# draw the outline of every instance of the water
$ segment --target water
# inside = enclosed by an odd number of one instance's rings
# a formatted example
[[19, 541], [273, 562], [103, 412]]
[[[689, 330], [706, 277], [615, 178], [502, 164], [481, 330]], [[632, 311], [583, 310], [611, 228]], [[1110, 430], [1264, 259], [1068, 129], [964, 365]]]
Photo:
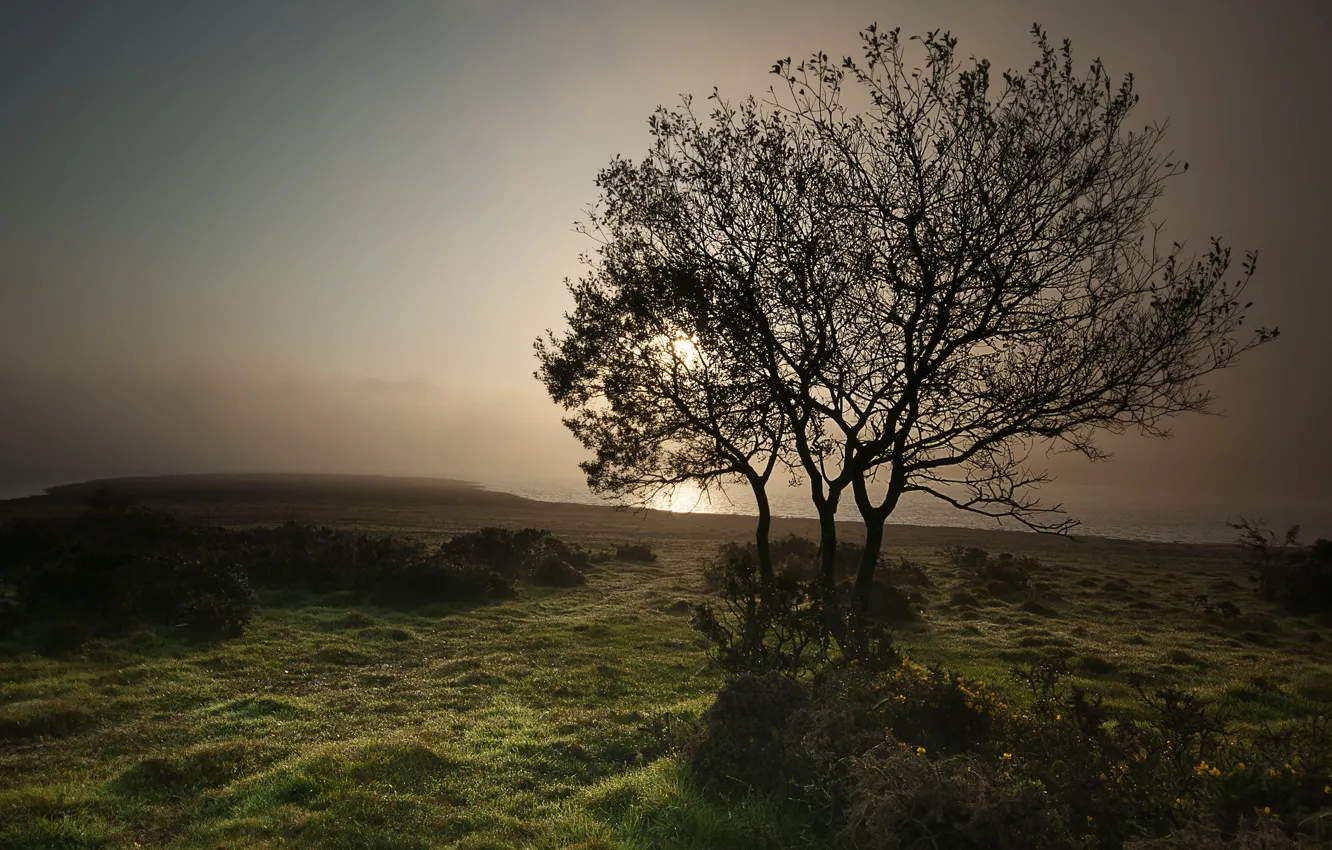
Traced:
[[[1042, 490], [1043, 501], [1063, 503], [1066, 513], [1081, 521], [1074, 534], [1159, 542], [1230, 543], [1238, 534], [1225, 523], [1239, 519], [1261, 520], [1279, 532], [1298, 522], [1302, 527], [1301, 540], [1307, 543], [1319, 537], [1332, 537], [1332, 501], [1255, 495], [1220, 497], [1208, 494], [1181, 495], [1131, 488], [1088, 485], [1049, 485]], [[1025, 530], [1013, 521], [1000, 522], [960, 510], [925, 494], [907, 494], [888, 522], [908, 525]], [[752, 515], [756, 512], [747, 488], [728, 488], [724, 495], [703, 496], [696, 487], [683, 487], [672, 496], [661, 497], [652, 507], [669, 511]], [[607, 504], [579, 481], [511, 479], [481, 483], [487, 488], [537, 500], [589, 504]], [[769, 500], [775, 516], [814, 518], [815, 514], [806, 489], [778, 485], [769, 489]], [[837, 516], [852, 522], [860, 519], [848, 495]]]

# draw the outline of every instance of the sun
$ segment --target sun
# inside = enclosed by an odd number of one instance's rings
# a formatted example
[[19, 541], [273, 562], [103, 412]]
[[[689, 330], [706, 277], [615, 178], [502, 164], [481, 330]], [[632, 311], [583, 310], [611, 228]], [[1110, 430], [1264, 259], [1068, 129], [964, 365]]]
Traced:
[[701, 362], [701, 354], [696, 344], [696, 338], [677, 336], [671, 343], [671, 361], [681, 364], [685, 369], [692, 369]]

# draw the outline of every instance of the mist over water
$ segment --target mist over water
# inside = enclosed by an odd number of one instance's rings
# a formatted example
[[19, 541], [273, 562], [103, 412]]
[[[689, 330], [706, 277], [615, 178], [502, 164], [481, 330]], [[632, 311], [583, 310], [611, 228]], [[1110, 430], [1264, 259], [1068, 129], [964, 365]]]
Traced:
[[[1062, 503], [1067, 514], [1081, 521], [1073, 534], [1155, 542], [1230, 543], [1238, 536], [1225, 522], [1242, 518], [1263, 522], [1280, 533], [1293, 524], [1301, 524], [1301, 541], [1310, 542], [1318, 537], [1332, 537], [1332, 501], [1264, 496], [1233, 500], [1210, 499], [1204, 496], [1187, 497], [1126, 487], [1064, 484], [1055, 484], [1042, 490], [1044, 503]], [[999, 521], [959, 510], [923, 494], [907, 494], [888, 522], [895, 524], [973, 528], [1026, 530], [1013, 521]], [[683, 513], [756, 514], [752, 498], [743, 487], [729, 487], [724, 493], [702, 494], [695, 488], [684, 488], [657, 501], [653, 508]], [[504, 479], [478, 482], [491, 489], [543, 501], [608, 505], [576, 479]], [[775, 517], [816, 518], [806, 489], [778, 485], [768, 493]], [[849, 499], [840, 506], [838, 518], [853, 523], [860, 519]]]

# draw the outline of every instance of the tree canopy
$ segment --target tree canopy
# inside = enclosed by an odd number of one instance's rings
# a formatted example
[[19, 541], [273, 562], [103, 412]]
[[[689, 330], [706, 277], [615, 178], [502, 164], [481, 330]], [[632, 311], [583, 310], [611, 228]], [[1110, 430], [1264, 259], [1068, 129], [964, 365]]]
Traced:
[[1132, 429], [1165, 436], [1170, 416], [1210, 409], [1204, 378], [1277, 333], [1243, 327], [1257, 255], [1248, 252], [1235, 270], [1229, 247], [1214, 239], [1198, 252], [1166, 239], [1154, 212], [1166, 183], [1188, 167], [1163, 145], [1167, 125], [1130, 123], [1138, 99], [1131, 74], [1115, 82], [1100, 61], [1076, 68], [1068, 41], [1055, 48], [1040, 27], [1032, 28], [1037, 56], [1027, 70], [993, 77], [987, 60], [961, 60], [954, 37], [937, 31], [910, 39], [872, 26], [861, 33], [863, 56], [779, 61], [771, 69], [780, 82], [763, 97], [728, 102], [715, 91], [702, 115], [690, 98], [649, 118], [652, 145], [642, 160], [614, 159], [596, 178], [602, 196], [581, 228], [597, 242], [583, 277], [568, 284], [575, 304], [566, 329], [538, 341], [539, 377], [570, 414], [565, 422], [595, 457], [582, 465], [593, 490], [639, 503], [679, 482], [747, 481], [760, 503], [760, 561], [767, 534], [766, 487], [776, 471], [806, 483], [821, 525], [823, 587], [832, 591], [837, 509], [849, 492], [866, 526], [867, 545], [856, 583], [856, 599], [867, 599], [887, 519], [907, 492], [927, 493], [957, 507], [1049, 531], [1067, 531], [1072, 520], [1039, 500], [1042, 451], [1067, 449], [1098, 460], [1097, 434]]

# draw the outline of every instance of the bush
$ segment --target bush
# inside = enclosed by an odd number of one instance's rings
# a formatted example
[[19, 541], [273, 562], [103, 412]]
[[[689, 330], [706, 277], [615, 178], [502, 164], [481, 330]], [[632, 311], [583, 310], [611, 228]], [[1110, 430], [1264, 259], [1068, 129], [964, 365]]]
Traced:
[[479, 602], [511, 596], [520, 577], [559, 587], [583, 583], [581, 568], [591, 562], [587, 552], [543, 531], [490, 528], [455, 537], [433, 554], [419, 541], [392, 536], [354, 533], [290, 522], [277, 527], [232, 531], [189, 524], [170, 516], [103, 499], [96, 509], [76, 518], [15, 520], [0, 526], [0, 630], [35, 622], [78, 624], [76, 628], [48, 629], [47, 649], [68, 652], [98, 634], [124, 633], [141, 625], [177, 627], [193, 637], [230, 637], [241, 633], [257, 605], [252, 585], [274, 590], [325, 594], [339, 592], [389, 605], [415, 607], [430, 603]]
[[774, 671], [760, 675], [745, 674], [728, 681], [719, 692], [712, 706], [702, 716], [700, 733], [685, 747], [690, 770], [704, 788], [724, 794], [754, 791], [783, 796], [794, 783], [791, 768], [792, 755], [787, 740], [787, 726], [794, 714], [809, 703], [806, 689], [793, 680]]
[[656, 553], [647, 544], [620, 544], [615, 548], [614, 559], [619, 561], [645, 563], [654, 563], [657, 559]]
[[1031, 589], [1031, 574], [1041, 568], [1039, 560], [1029, 556], [1015, 556], [1009, 553], [1001, 553], [993, 558], [983, 548], [955, 546], [945, 551], [947, 558], [958, 571], [976, 583], [984, 585], [991, 595], [1000, 596], [1008, 595]]
[[570, 564], [557, 555], [550, 554], [543, 559], [533, 572], [532, 579], [535, 584], [554, 587], [571, 587], [585, 584], [587, 580], [583, 572]]
[[455, 536], [441, 546], [440, 554], [447, 559], [459, 562], [483, 565], [505, 576], [515, 579], [529, 577], [548, 556], [555, 556], [571, 566], [582, 568], [591, 564], [591, 553], [579, 546], [570, 544], [552, 535], [550, 531], [528, 528], [517, 531], [496, 527], [486, 527], [477, 531]]
[[374, 601], [391, 607], [414, 608], [430, 604], [456, 602], [481, 602], [512, 597], [516, 590], [512, 580], [483, 565], [453, 563], [436, 556], [414, 560], [380, 571], [370, 598]]
[[180, 523], [170, 516], [119, 506], [113, 511], [92, 513], [73, 519], [21, 520], [0, 528], [0, 580], [6, 591], [9, 625], [36, 620], [79, 620], [89, 632], [122, 632], [144, 624], [180, 627], [194, 637], [228, 637], [240, 634], [257, 605], [243, 566], [219, 545], [216, 532]]
[[1253, 572], [1250, 578], [1259, 594], [1295, 613], [1306, 614], [1332, 611], [1332, 541], [1320, 539], [1310, 546], [1303, 546], [1298, 543], [1299, 526], [1291, 527], [1279, 544], [1274, 534], [1259, 523], [1252, 523], [1242, 518], [1230, 526], [1240, 532], [1239, 544], [1243, 549]]
[[170, 592], [172, 597], [164, 606], [175, 608], [169, 619], [193, 637], [206, 638], [223, 638], [239, 636], [251, 619], [257, 604], [257, 598], [240, 566], [224, 557], [177, 560], [169, 566], [170, 578], [175, 580]]
[[937, 665], [926, 667], [902, 658], [899, 668], [889, 676], [884, 676], [879, 685], [885, 722], [896, 738], [938, 754], [980, 751], [988, 753], [994, 751], [996, 739], [1002, 734], [1009, 713], [1007, 703], [982, 682], [975, 682]]
[[803, 582], [788, 570], [776, 574], [771, 584], [764, 587], [752, 548], [729, 544], [721, 549], [716, 579], [722, 582], [720, 607], [705, 602], [695, 607], [693, 623], [711, 647], [714, 662], [732, 672], [756, 672], [777, 671], [794, 677], [809, 673], [831, 659], [834, 646], [840, 651], [839, 661], [879, 668], [896, 663], [898, 656], [882, 616], [915, 616], [908, 599], [893, 588], [876, 586], [867, 616], [861, 617], [852, 604], [850, 583], [844, 583], [829, 600], [815, 582]]
[[847, 845], [867, 847], [1119, 847], [1129, 840], [1164, 839], [1144, 846], [1184, 847], [1193, 835], [1217, 848], [1286, 847], [1289, 839], [1314, 836], [1332, 801], [1332, 732], [1322, 718], [1268, 732], [1229, 729], [1220, 707], [1168, 684], [1136, 683], [1138, 706], [1112, 709], [1097, 695], [1064, 682], [1065, 668], [1053, 662], [1013, 671], [1029, 692], [1021, 709], [987, 686], [938, 667], [925, 667], [906, 661], [890, 673], [860, 667], [824, 668], [801, 680], [775, 673], [741, 675], [726, 684], [702, 719], [702, 729], [686, 748], [687, 763], [702, 786], [724, 793], [758, 792], [807, 806], [816, 825], [838, 832]]
[[[787, 577], [796, 582], [811, 582], [817, 577], [820, 566], [819, 542], [792, 534], [769, 541], [774, 575]], [[716, 590], [725, 586], [727, 566], [744, 557], [757, 561], [757, 548], [754, 542], [743, 544], [729, 542], [720, 546], [715, 556], [704, 561], [701, 568], [706, 588]], [[835, 559], [835, 578], [838, 583], [855, 577], [864, 550], [862, 546], [849, 542], [839, 542]]]
[[893, 742], [880, 745], [852, 761], [849, 798], [842, 835], [852, 846], [871, 848], [954, 848], [1033, 850], [1044, 848], [1074, 848], [1083, 846], [1069, 831], [1059, 807], [1040, 783], [993, 771], [971, 755], [933, 761], [909, 746]]
[[832, 644], [831, 634], [816, 588], [785, 573], [775, 578], [771, 587], [764, 587], [753, 554], [742, 547], [734, 546], [723, 551], [727, 560], [722, 570], [722, 599], [719, 609], [703, 602], [695, 607], [692, 623], [709, 643], [714, 662], [730, 671], [760, 673], [772, 671], [796, 677], [813, 669], [826, 659]]

